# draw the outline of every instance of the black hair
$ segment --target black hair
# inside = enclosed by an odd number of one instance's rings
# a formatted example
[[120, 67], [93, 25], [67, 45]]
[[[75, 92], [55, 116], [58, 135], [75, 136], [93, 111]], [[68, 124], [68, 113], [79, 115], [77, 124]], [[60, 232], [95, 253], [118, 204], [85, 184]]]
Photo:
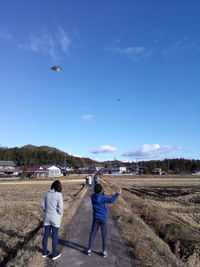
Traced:
[[62, 186], [60, 181], [59, 180], [55, 180], [52, 184], [51, 187], [51, 191], [53, 189], [58, 192], [62, 192]]
[[94, 192], [97, 194], [101, 192], [102, 190], [103, 189], [101, 184], [96, 184], [94, 187]]

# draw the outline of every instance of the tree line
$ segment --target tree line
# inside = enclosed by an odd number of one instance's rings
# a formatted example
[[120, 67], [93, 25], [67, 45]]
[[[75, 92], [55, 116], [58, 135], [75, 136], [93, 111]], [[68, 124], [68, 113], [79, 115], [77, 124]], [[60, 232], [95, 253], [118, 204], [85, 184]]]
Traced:
[[196, 160], [192, 159], [193, 160], [188, 159], [181, 158], [177, 159], [166, 159], [162, 160], [142, 161], [138, 163], [138, 166], [144, 166], [146, 167], [146, 171], [144, 172], [148, 173], [155, 169], [156, 168], [161, 168], [163, 172], [164, 171], [168, 173], [180, 174], [183, 173], [190, 173], [200, 169], [200, 160]]
[[96, 162], [88, 158], [81, 158], [70, 155], [55, 148], [46, 146], [41, 146], [39, 147], [31, 145], [30, 145], [25, 146], [20, 148], [18, 147], [10, 148], [4, 147], [0, 147], [0, 160], [10, 160], [14, 162], [17, 166], [33, 166], [37, 165], [54, 164], [58, 164], [65, 163], [70, 165], [76, 168], [94, 165], [95, 163]]
[[[84, 158], [72, 156], [67, 153], [53, 147], [45, 146], [38, 146], [28, 145], [20, 148], [18, 147], [10, 148], [4, 147], [0, 147], [0, 160], [10, 160], [16, 163], [17, 166], [30, 166], [50, 164], [58, 164], [65, 163], [70, 165], [75, 168], [88, 167], [99, 163], [89, 158]], [[196, 170], [200, 170], [200, 160], [192, 160], [181, 158], [179, 159], [166, 159], [162, 160], [141, 161], [137, 163], [138, 167], [144, 167], [144, 173], [149, 174], [156, 168], [160, 168], [164, 171], [168, 173], [187, 173], [192, 172]], [[131, 163], [124, 163], [118, 160], [111, 161], [106, 161], [101, 163], [101, 165], [108, 168], [113, 166], [122, 164], [129, 168], [131, 164], [137, 164], [133, 162]]]

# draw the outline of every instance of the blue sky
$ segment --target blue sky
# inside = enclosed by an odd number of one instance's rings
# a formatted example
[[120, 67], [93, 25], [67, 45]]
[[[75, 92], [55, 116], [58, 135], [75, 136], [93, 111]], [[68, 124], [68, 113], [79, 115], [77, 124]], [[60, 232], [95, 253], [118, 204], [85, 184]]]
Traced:
[[[0, 145], [7, 147], [22, 146], [28, 144], [53, 146], [70, 154], [93, 158], [98, 160], [117, 159], [125, 161], [159, 159], [180, 157], [200, 159], [199, 117], [200, 81], [199, 69], [200, 55], [200, 45], [199, 22], [200, 4], [198, 0], [170, 0], [166, 1], [156, 0], [103, 0], [99, 1], [91, 0], [47, 0], [20, 0], [16, 1], [2, 0], [0, 6], [0, 51], [1, 56], [0, 75], [0, 93], [1, 97], [0, 114], [1, 118]], [[55, 65], [59, 65], [63, 68], [62, 72], [55, 72], [50, 69]]]

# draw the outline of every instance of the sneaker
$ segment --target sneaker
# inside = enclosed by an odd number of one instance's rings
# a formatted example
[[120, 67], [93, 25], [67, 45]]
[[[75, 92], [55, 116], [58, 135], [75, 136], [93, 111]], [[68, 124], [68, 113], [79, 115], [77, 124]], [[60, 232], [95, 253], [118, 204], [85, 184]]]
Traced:
[[48, 250], [46, 254], [42, 253], [42, 257], [44, 258], [49, 256], [50, 254], [50, 252]]
[[86, 252], [88, 256], [91, 256], [91, 250], [89, 248]]
[[58, 259], [61, 255], [62, 254], [58, 252], [55, 256], [52, 257], [52, 260], [54, 260]]
[[104, 251], [103, 250], [102, 255], [104, 258], [107, 257], [107, 253], [108, 252]]

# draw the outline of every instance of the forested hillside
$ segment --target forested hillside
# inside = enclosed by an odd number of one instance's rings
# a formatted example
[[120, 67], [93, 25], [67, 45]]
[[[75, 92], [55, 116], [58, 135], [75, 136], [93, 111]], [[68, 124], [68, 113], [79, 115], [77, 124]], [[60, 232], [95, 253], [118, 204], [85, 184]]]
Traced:
[[74, 167], [80, 167], [89, 166], [93, 165], [96, 162], [88, 158], [81, 158], [72, 156], [55, 148], [47, 146], [38, 146], [28, 145], [20, 148], [17, 147], [11, 148], [0, 147], [0, 160], [11, 160], [15, 162], [18, 166], [29, 166], [45, 164], [58, 164], [66, 162], [66, 163], [71, 165]]

